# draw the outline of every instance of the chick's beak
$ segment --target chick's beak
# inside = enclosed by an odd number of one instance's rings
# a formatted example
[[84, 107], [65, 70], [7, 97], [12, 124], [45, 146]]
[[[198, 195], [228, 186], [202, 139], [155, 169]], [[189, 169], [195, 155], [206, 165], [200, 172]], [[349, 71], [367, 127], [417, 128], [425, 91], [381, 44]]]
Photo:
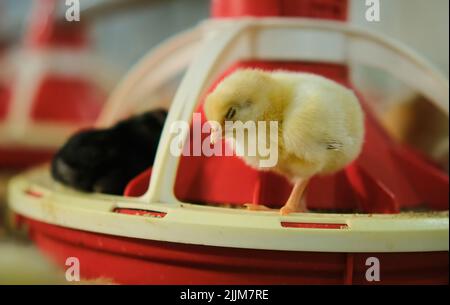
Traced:
[[220, 133], [219, 133], [217, 128], [216, 127], [212, 127], [211, 129], [210, 138], [210, 142], [213, 146], [216, 143], [220, 135]]

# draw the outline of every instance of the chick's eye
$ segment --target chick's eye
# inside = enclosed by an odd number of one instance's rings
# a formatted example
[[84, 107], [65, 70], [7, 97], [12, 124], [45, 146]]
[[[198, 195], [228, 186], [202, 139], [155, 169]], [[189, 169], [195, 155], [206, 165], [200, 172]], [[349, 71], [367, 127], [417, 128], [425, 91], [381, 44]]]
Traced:
[[236, 109], [234, 107], [230, 107], [227, 112], [225, 116], [226, 121], [227, 120], [231, 120], [234, 117], [236, 113]]

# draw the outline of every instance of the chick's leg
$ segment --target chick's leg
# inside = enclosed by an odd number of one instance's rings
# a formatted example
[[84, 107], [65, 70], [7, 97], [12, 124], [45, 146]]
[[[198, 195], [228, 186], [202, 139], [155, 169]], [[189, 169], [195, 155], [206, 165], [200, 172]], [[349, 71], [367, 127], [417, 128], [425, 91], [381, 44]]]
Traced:
[[307, 210], [305, 202], [302, 198], [307, 185], [309, 181], [309, 179], [303, 179], [296, 182], [288, 199], [284, 206], [280, 209], [280, 214], [282, 215], [286, 215], [291, 213], [300, 212], [307, 212]]

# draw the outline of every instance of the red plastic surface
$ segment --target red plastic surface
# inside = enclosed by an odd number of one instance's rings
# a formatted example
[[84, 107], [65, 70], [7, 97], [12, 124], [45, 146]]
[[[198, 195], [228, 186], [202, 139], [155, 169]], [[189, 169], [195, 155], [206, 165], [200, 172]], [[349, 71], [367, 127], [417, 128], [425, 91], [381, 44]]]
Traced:
[[124, 196], [137, 197], [138, 197], [144, 194], [148, 188], [150, 180], [151, 174], [151, 168], [148, 169], [137, 176], [128, 183], [124, 191]]
[[57, 22], [55, 15], [56, 9], [61, 2], [56, 0], [38, 0], [40, 1], [35, 1], [25, 41], [27, 47], [35, 48], [39, 48], [52, 46], [57, 47], [63, 47], [78, 48], [86, 46], [88, 41], [84, 24], [81, 22]]
[[281, 222], [281, 226], [283, 227], [290, 228], [301, 228], [306, 229], [304, 228], [315, 229], [344, 229], [348, 228], [348, 224], [330, 223], [315, 223], [295, 222]]
[[4, 119], [5, 118], [7, 113], [9, 110], [10, 95], [11, 91], [9, 87], [5, 85], [0, 83], [0, 121]]
[[212, 16], [217, 18], [230, 17], [241, 17], [245, 16], [262, 17], [303, 17], [314, 18], [331, 19], [345, 21], [348, 15], [348, 0], [261, 0], [212, 0], [211, 11]]
[[[448, 252], [402, 253], [329, 253], [259, 250], [193, 245], [128, 238], [94, 233], [64, 228], [24, 218], [21, 220], [28, 224], [31, 237], [40, 248], [45, 253], [64, 269], [67, 257], [77, 257], [81, 263], [80, 275], [84, 279], [94, 279], [98, 278], [109, 279], [120, 284], [381, 284], [448, 284]], [[368, 268], [365, 264], [368, 257], [375, 257], [379, 259], [381, 268], [381, 282], [367, 282], [365, 275]]]
[[405, 174], [408, 176], [410, 184], [421, 198], [426, 198], [429, 208], [436, 210], [448, 210], [449, 200], [449, 176], [430, 161], [428, 163], [423, 161], [428, 159], [418, 152], [411, 149], [405, 149], [405, 147], [397, 147], [394, 153], [397, 155], [397, 159]]
[[36, 94], [31, 113], [31, 118], [36, 121], [66, 122], [79, 124], [80, 127], [84, 125], [93, 123], [102, 109], [103, 103], [107, 97], [106, 93], [92, 83], [74, 76], [72, 77], [56, 75], [48, 75], [43, 81]]
[[40, 198], [44, 195], [40, 192], [35, 190], [28, 188], [30, 189], [27, 189], [23, 192], [26, 193], [28, 196], [36, 198]]
[[22, 169], [50, 160], [54, 154], [54, 150], [40, 150], [21, 147], [0, 147], [0, 169]]
[[115, 211], [114, 212], [121, 214], [133, 215], [142, 216], [152, 217], [161, 218], [165, 217], [168, 214], [164, 212], [145, 210], [138, 209], [124, 208], [117, 208], [113, 210]]

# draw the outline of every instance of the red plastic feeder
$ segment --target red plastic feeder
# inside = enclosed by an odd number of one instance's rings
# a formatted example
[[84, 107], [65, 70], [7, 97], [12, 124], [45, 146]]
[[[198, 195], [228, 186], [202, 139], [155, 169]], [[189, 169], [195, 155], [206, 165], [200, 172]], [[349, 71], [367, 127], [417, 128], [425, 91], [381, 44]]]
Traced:
[[[280, 207], [290, 190], [290, 186], [282, 177], [249, 169], [237, 157], [176, 156], [169, 151], [173, 136], [169, 129], [174, 121], [190, 122], [194, 111], [202, 112], [202, 98], [227, 74], [241, 67], [256, 67], [269, 70], [278, 69], [313, 72], [333, 79], [359, 92], [352, 73], [356, 66], [368, 66], [393, 75], [420, 92], [448, 112], [448, 82], [422, 60], [399, 44], [379, 35], [355, 28], [338, 21], [282, 18], [232, 19], [224, 18], [206, 23], [158, 48], [125, 78], [110, 101], [114, 105], [109, 108], [119, 114], [118, 99], [147, 84], [144, 80], [153, 76], [159, 85], [165, 79], [156, 77], [166, 67], [175, 67], [166, 58], [185, 59], [195, 54], [173, 100], [159, 146], [154, 166], [131, 181], [125, 191], [125, 196], [113, 196], [75, 192], [53, 184], [46, 168], [36, 169], [13, 179], [9, 193], [11, 206], [28, 226], [32, 238], [40, 248], [63, 267], [67, 257], [78, 257], [82, 263], [81, 277], [86, 278], [109, 278], [118, 283], [139, 284], [388, 284], [448, 284], [448, 176], [411, 148], [395, 143], [382, 128], [374, 116], [370, 101], [360, 95], [366, 115], [366, 142], [360, 158], [344, 170], [330, 177], [314, 179], [308, 190], [307, 205], [316, 212], [282, 216], [275, 212], [255, 212], [239, 208], [242, 204], [250, 202]], [[231, 12], [240, 11], [239, 15], [280, 15], [280, 5], [293, 5], [292, 1], [268, 1], [255, 12], [246, 10], [251, 1], [241, 1], [242, 7], [230, 7]], [[380, 282], [367, 279], [368, 261], [374, 257], [380, 261]], [[216, 1], [213, 12], [217, 16], [229, 17], [231, 13], [222, 7], [226, 1]], [[300, 2], [316, 7], [338, 1], [311, 1]], [[421, 207], [430, 212], [402, 212]], [[196, 52], [190, 53], [192, 44], [198, 46]], [[218, 206], [223, 204], [234, 205], [234, 209]], [[414, 84], [426, 84], [418, 89]], [[398, 62], [394, 68], [389, 62]]]

